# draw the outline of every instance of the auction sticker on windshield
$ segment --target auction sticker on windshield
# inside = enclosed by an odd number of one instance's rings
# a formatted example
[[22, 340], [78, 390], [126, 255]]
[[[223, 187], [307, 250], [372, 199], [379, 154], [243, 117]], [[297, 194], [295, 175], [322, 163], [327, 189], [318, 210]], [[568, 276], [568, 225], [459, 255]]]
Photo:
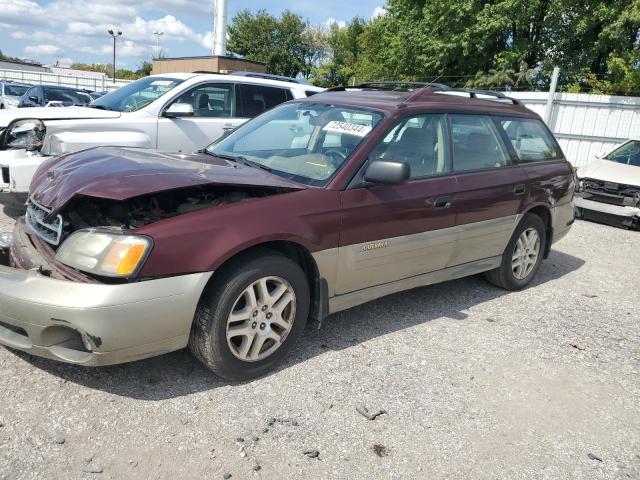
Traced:
[[372, 129], [372, 127], [363, 125], [345, 122], [335, 121], [331, 121], [324, 126], [323, 129], [325, 131], [348, 134], [360, 137], [365, 137]]

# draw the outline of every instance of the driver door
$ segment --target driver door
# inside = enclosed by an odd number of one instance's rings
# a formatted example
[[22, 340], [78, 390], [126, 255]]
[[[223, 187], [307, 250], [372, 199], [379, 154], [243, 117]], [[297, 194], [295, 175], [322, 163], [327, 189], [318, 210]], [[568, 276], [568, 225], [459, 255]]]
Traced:
[[342, 228], [339, 251], [337, 293], [339, 295], [443, 269], [454, 253], [456, 244], [455, 217], [456, 178], [451, 175], [448, 135], [444, 114], [421, 114], [400, 121], [372, 151], [368, 161], [383, 160], [407, 163], [411, 169], [411, 178], [405, 183], [397, 185], [358, 185], [341, 192], [342, 216]]
[[[235, 128], [247, 120], [236, 117], [236, 105], [234, 83], [217, 83], [211, 82], [198, 85], [167, 104], [164, 108], [158, 121], [158, 135], [157, 148], [163, 150], [190, 153], [205, 147], [223, 135], [227, 130]], [[188, 117], [168, 118], [161, 115], [174, 103], [190, 104], [193, 108], [193, 116]]]

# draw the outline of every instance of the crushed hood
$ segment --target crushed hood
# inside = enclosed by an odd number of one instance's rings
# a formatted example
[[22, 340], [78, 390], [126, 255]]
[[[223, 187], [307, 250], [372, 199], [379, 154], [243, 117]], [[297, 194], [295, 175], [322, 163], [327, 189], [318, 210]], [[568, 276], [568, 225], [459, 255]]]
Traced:
[[158, 152], [153, 150], [115, 147], [99, 147], [55, 158], [40, 167], [32, 181], [30, 195], [31, 199], [56, 213], [70, 200], [77, 195], [82, 195], [115, 200], [123, 200], [151, 193], [201, 185], [213, 185], [256, 186], [295, 189], [303, 189], [307, 187], [263, 170], [204, 154], [182, 154]]
[[103, 110], [94, 108], [71, 106], [73, 107], [35, 107], [12, 109], [0, 110], [0, 128], [5, 128], [13, 121], [19, 119], [25, 119], [56, 120], [79, 119], [99, 119], [120, 118], [121, 112]]
[[588, 178], [627, 185], [640, 186], [640, 167], [632, 165], [621, 164], [614, 161], [602, 159], [595, 159], [590, 164], [585, 167], [580, 167], [577, 172], [579, 178]]

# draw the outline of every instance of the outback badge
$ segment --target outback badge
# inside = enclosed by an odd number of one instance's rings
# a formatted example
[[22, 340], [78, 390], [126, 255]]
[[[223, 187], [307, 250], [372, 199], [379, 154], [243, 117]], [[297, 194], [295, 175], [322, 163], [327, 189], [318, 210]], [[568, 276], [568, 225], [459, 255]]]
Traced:
[[363, 245], [362, 250], [362, 252], [367, 252], [373, 250], [384, 248], [388, 247], [388, 241], [378, 241], [380, 242], [375, 242]]

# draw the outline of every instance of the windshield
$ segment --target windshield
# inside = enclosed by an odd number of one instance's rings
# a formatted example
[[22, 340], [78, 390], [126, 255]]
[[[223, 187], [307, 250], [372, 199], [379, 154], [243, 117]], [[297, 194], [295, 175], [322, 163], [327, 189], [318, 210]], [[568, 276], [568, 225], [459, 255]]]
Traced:
[[606, 159], [620, 163], [636, 166], [640, 166], [640, 141], [630, 141], [619, 148], [607, 156]]
[[4, 94], [8, 96], [22, 97], [21, 96], [27, 91], [29, 87], [28, 86], [24, 86], [5, 84], [4, 87]]
[[150, 77], [146, 77], [124, 86], [93, 101], [90, 106], [95, 108], [99, 108], [121, 112], [132, 112], [140, 110], [180, 84], [183, 80], [172, 78]]
[[341, 167], [364, 139], [382, 119], [382, 114], [371, 111], [323, 104], [298, 103], [280, 106], [245, 124], [228, 136], [219, 140], [206, 149], [209, 154], [235, 158], [269, 170], [278, 175], [311, 186], [324, 186]]

